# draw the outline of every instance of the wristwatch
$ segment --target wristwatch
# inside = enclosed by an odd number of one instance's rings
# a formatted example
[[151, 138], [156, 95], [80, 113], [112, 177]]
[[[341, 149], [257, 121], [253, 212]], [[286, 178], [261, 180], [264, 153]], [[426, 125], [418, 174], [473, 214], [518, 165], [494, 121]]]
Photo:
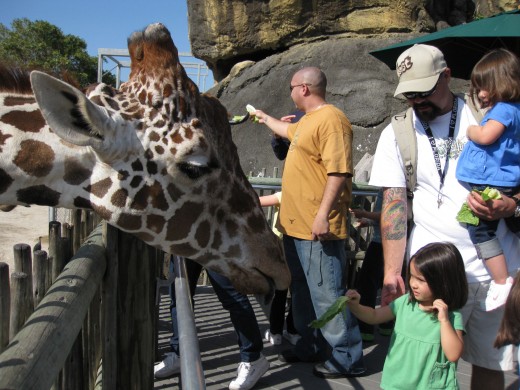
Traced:
[[516, 196], [512, 196], [516, 203], [516, 208], [514, 213], [514, 217], [516, 218], [520, 218], [520, 198], [519, 198]]

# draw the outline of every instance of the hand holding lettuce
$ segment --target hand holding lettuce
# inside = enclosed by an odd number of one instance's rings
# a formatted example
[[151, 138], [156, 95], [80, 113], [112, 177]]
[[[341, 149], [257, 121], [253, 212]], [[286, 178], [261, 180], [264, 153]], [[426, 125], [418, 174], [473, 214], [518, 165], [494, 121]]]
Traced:
[[[473, 225], [478, 225], [479, 219], [471, 210], [466, 202], [464, 202], [456, 217], [457, 221]], [[487, 187], [482, 191], [473, 190], [479, 193], [484, 201], [492, 199], [501, 199], [501, 195], [499, 191], [494, 188]]]

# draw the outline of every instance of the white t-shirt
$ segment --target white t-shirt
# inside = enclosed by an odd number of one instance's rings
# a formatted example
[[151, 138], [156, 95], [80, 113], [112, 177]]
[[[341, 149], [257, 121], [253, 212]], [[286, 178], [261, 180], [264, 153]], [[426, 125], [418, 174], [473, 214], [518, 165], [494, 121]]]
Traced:
[[[458, 222], [456, 216], [461, 206], [467, 197], [469, 188], [466, 184], [457, 180], [455, 176], [457, 160], [467, 140], [465, 135], [468, 125], [476, 123], [469, 108], [459, 98], [457, 121], [454, 138], [442, 193], [442, 204], [438, 209], [437, 202], [440, 184], [440, 180], [430, 143], [420, 122], [414, 114], [414, 122], [417, 135], [418, 151], [417, 184], [414, 192], [413, 209], [415, 225], [411, 233], [407, 251], [408, 258], [425, 245], [432, 242], [452, 242], [457, 246], [464, 260], [468, 282], [487, 281], [490, 277], [482, 260], [478, 259], [475, 249], [470, 239], [465, 225]], [[402, 161], [391, 124], [383, 130], [379, 140], [371, 172], [370, 185], [382, 187], [396, 187], [407, 188]], [[520, 266], [520, 239], [508, 230], [506, 224], [501, 221], [497, 230], [497, 236], [504, 252], [510, 273], [515, 272]], [[446, 160], [446, 142], [448, 137], [451, 112], [429, 122], [438, 150], [442, 171]]]

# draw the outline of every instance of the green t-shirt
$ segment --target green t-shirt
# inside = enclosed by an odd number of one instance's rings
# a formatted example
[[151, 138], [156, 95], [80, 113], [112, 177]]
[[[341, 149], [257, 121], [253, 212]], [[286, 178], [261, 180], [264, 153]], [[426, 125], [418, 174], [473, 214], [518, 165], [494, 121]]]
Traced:
[[[405, 294], [391, 303], [390, 307], [396, 318], [395, 325], [384, 366], [381, 384], [382, 389], [459, 389], [456, 374], [457, 364], [449, 361], [442, 350], [440, 336], [440, 324], [436, 316], [420, 309], [417, 302], [409, 303], [409, 294]], [[451, 311], [449, 315], [450, 321], [455, 330], [464, 331], [462, 316], [459, 311]]]

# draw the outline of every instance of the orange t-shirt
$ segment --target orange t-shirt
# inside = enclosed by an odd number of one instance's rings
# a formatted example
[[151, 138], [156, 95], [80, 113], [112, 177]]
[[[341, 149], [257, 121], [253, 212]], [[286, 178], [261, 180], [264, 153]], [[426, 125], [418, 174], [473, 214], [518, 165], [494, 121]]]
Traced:
[[[291, 141], [284, 168], [282, 183], [283, 198], [281, 203], [278, 227], [282, 233], [298, 238], [308, 240], [312, 239], [311, 229], [322, 199], [328, 173], [340, 173], [353, 174], [352, 151], [352, 140], [353, 136], [351, 124], [343, 112], [332, 105], [328, 104], [317, 110], [306, 114], [297, 123], [289, 125], [288, 132], [288, 137]], [[330, 233], [334, 235], [334, 239], [343, 239], [347, 237], [347, 214], [352, 192], [352, 179], [348, 178], [346, 187], [331, 211], [329, 217]]]

